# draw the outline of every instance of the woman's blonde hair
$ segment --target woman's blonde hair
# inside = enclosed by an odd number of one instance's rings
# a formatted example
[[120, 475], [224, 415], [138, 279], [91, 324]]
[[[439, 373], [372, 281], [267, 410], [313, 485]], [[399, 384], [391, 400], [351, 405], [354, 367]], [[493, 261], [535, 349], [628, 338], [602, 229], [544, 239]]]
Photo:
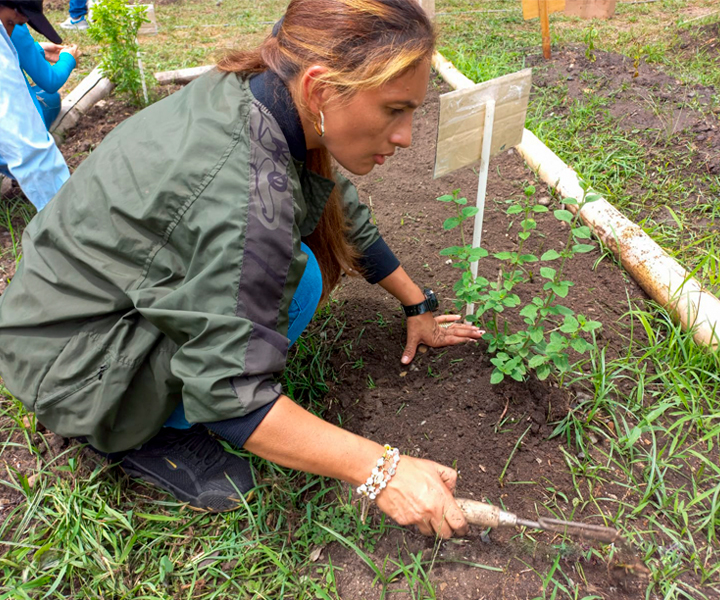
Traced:
[[[430, 60], [435, 44], [435, 29], [415, 0], [292, 0], [282, 20], [267, 39], [258, 48], [248, 51], [236, 50], [227, 54], [217, 65], [220, 70], [245, 76], [271, 69], [287, 85], [312, 64], [324, 66], [327, 70], [313, 81], [314, 85], [324, 85], [337, 97], [349, 97], [358, 91], [376, 88], [408, 72], [422, 62]], [[318, 259], [323, 278], [323, 301], [327, 298], [343, 272], [358, 273], [358, 253], [347, 241], [347, 223], [337, 188], [332, 193], [316, 229], [306, 241]], [[333, 176], [332, 158], [324, 148], [308, 151], [307, 164], [309, 169], [329, 179]], [[300, 110], [305, 109], [302, 98], [293, 97]]]

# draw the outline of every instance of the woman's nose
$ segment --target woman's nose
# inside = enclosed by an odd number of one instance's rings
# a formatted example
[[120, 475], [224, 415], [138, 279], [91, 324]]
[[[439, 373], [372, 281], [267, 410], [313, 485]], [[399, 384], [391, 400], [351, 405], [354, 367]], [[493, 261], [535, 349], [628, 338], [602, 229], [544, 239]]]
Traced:
[[390, 140], [393, 145], [402, 148], [406, 148], [411, 145], [412, 137], [412, 113], [403, 118], [398, 127], [391, 136]]

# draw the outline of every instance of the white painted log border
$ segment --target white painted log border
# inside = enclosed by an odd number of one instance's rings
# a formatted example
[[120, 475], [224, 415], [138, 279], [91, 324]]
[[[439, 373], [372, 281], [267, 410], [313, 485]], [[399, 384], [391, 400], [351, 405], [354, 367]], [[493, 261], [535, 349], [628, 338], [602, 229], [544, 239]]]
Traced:
[[205, 65], [196, 67], [155, 73], [154, 76], [160, 85], [175, 84], [186, 84], [207, 72], [213, 69], [216, 65]]
[[102, 99], [109, 95], [115, 86], [109, 79], [103, 76], [100, 68], [96, 67], [92, 72], [81, 81], [79, 85], [75, 88], [63, 99], [60, 112], [50, 127], [51, 133], [62, 134], [76, 124], [80, 117]]
[[[717, 351], [720, 346], [720, 300], [706, 290], [676, 261], [672, 258], [639, 227], [626, 218], [605, 199], [601, 199], [585, 205], [581, 212], [581, 219], [593, 232], [615, 255], [624, 267], [651, 298], [675, 314], [684, 330], [692, 330], [695, 342]], [[529, 130], [525, 129], [522, 141], [516, 148], [530, 166], [549, 185], [553, 187], [565, 198], [582, 199], [583, 193], [577, 174], [546, 146]], [[439, 53], [434, 54], [433, 65], [442, 78], [454, 89], [473, 86], [474, 82], [463, 75]], [[573, 212], [578, 211], [576, 206], [566, 205]]]

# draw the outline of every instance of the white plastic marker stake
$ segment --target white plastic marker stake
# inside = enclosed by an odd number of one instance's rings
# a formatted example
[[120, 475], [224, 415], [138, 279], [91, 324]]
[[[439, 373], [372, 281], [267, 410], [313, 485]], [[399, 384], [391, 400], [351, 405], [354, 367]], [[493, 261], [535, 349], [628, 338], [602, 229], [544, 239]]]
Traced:
[[138, 49], [137, 53], [137, 57], [138, 65], [141, 76], [141, 81], [144, 98], [145, 104], [146, 106], [149, 105], [149, 100], [143, 66], [139, 49]]
[[[475, 216], [472, 247], [477, 248], [481, 247], [482, 230], [483, 224], [487, 185], [489, 170], [489, 164], [491, 156], [492, 136], [494, 124], [495, 112], [495, 101], [491, 99], [485, 103], [485, 118], [483, 134], [482, 149], [479, 171], [479, 178], [476, 204], [478, 211]], [[478, 261], [471, 262], [471, 271], [474, 279], [477, 279], [478, 265]], [[472, 315], [474, 311], [474, 304], [467, 304], [466, 316]]]
[[[527, 69], [478, 84], [474, 84], [460, 73], [446, 60], [436, 53], [433, 58], [433, 66], [457, 90], [441, 95], [435, 167], [433, 177], [438, 178], [480, 160], [478, 185], [472, 247], [481, 248], [482, 231], [490, 158], [495, 155], [514, 147], [522, 140], [531, 84], [531, 70]], [[478, 270], [478, 261], [471, 264], [471, 275], [476, 279]], [[467, 304], [466, 317], [474, 312], [474, 304]]]

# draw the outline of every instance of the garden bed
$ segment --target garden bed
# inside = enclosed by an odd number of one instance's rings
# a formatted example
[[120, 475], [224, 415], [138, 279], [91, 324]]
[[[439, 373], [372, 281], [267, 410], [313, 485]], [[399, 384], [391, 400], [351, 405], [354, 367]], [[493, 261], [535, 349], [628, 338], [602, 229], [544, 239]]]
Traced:
[[[597, 515], [597, 505], [580, 512], [574, 507], [585, 490], [577, 489], [566, 467], [562, 436], [551, 438], [554, 427], [574, 406], [578, 390], [561, 389], [533, 378], [526, 383], [508, 381], [496, 386], [490, 384], [491, 365], [483, 343], [419, 353], [409, 368], [399, 363], [404, 343], [404, 319], [395, 300], [379, 288], [371, 289], [362, 281], [347, 281], [336, 296], [343, 303], [344, 341], [350, 354], [338, 352], [333, 363], [342, 383], [330, 391], [331, 408], [326, 418], [375, 441], [397, 445], [407, 454], [456, 465], [460, 472], [457, 496], [488, 500], [524, 515], [556, 513], [571, 519]], [[441, 310], [454, 313], [452, 285], [460, 274], [438, 252], [458, 242], [457, 231], [443, 231], [442, 222], [454, 213], [435, 198], [458, 187], [474, 199], [478, 177], [468, 168], [432, 182], [438, 114], [438, 90], [432, 89], [415, 122], [412, 148], [403, 151], [357, 184], [362, 202], [372, 203], [379, 228], [416, 283], [433, 287], [441, 299]], [[493, 532], [483, 540], [477, 530], [465, 544], [444, 543], [436, 560], [457, 560], [499, 568], [497, 572], [460, 565], [439, 566], [431, 577], [448, 586], [442, 598], [525, 598], [540, 593], [540, 580], [523, 561], [552, 563], [561, 550], [550, 547], [551, 536], [510, 540], [515, 532]], [[568, 271], [575, 284], [564, 304], [604, 324], [597, 342], [614, 356], [626, 349], [628, 299], [643, 299], [644, 293], [598, 250], [575, 258]], [[491, 160], [482, 244], [490, 253], [517, 249], [517, 228], [505, 213], [508, 199], [520, 197], [528, 183], [536, 184], [539, 196], [550, 200], [546, 187], [537, 183], [513, 149]], [[374, 575], [352, 552], [331, 553], [334, 564], [345, 566], [339, 589], [341, 597], [380, 597], [379, 589], [369, 590]], [[383, 556], [422, 552], [427, 561], [433, 556], [434, 541], [399, 529], [389, 533], [374, 556], [379, 566]], [[546, 237], [530, 251], [540, 254], [549, 248], [561, 249], [568, 233], [551, 214], [538, 218], [538, 229]], [[608, 566], [595, 559], [580, 562], [591, 586], [608, 594], [617, 582], [608, 578]], [[497, 279], [499, 260], [480, 260], [479, 274], [491, 280]], [[564, 560], [572, 562], [580, 555], [579, 547], [568, 547]], [[607, 488], [607, 493], [625, 495], [625, 490]]]

